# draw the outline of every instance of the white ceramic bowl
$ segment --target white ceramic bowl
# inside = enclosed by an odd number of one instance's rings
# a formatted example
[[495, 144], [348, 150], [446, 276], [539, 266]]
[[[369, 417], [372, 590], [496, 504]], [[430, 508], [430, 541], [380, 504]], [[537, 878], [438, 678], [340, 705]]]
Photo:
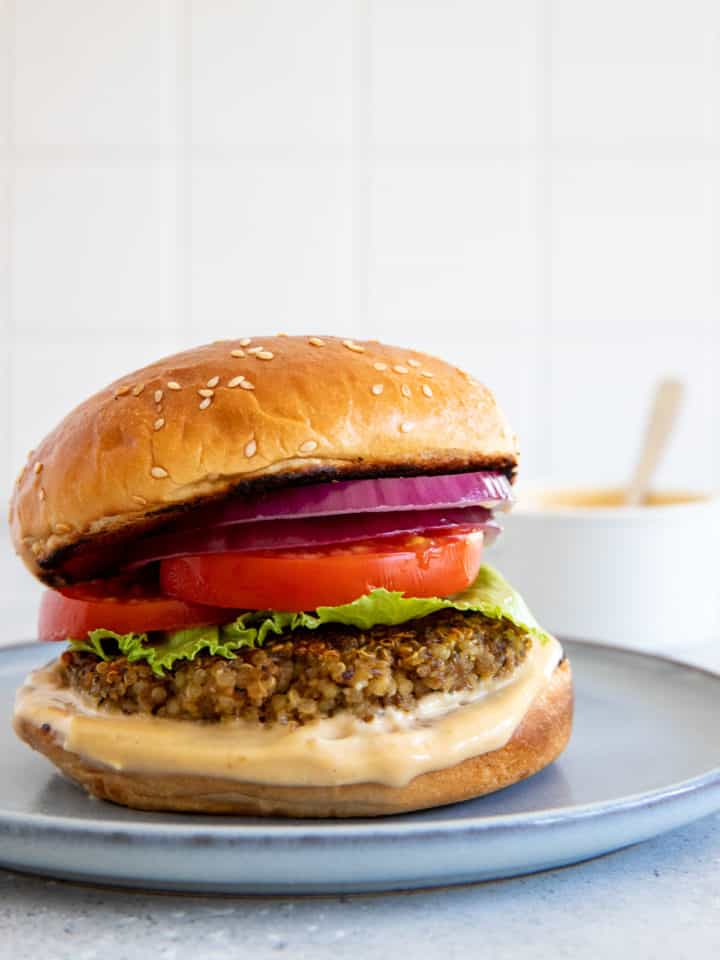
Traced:
[[543, 490], [521, 499], [512, 513], [503, 519], [504, 532], [488, 557], [523, 595], [543, 627], [556, 634], [603, 641], [648, 651], [677, 652], [720, 635], [720, 499], [708, 494], [670, 493], [655, 496], [649, 505], [636, 508], [620, 507], [618, 490]]

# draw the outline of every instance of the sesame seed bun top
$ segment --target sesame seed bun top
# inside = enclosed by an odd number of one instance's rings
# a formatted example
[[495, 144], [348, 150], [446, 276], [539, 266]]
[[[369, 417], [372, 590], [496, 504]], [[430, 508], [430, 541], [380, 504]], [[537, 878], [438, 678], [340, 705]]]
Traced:
[[71, 578], [71, 560], [101, 543], [130, 538], [198, 502], [289, 483], [331, 479], [495, 469], [513, 477], [517, 464], [516, 441], [489, 390], [454, 366], [424, 354], [375, 342], [343, 340], [334, 337], [278, 336], [216, 342], [168, 357], [118, 380], [71, 411], [33, 452], [18, 478], [9, 509], [14, 547], [30, 570], [43, 581], [57, 585]]

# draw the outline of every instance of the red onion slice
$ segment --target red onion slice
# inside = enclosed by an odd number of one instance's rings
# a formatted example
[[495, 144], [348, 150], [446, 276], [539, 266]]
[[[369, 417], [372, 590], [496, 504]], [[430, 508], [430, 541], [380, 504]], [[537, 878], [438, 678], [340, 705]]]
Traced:
[[492, 543], [501, 529], [488, 510], [480, 506], [456, 510], [436, 510], [353, 515], [338, 517], [260, 521], [256, 523], [214, 527], [210, 529], [170, 533], [148, 537], [134, 544], [126, 556], [125, 568], [132, 568], [171, 557], [228, 552], [242, 552], [308, 548], [417, 533], [464, 533], [479, 529], [485, 534], [485, 544]]
[[220, 503], [194, 509], [189, 515], [174, 522], [174, 531], [205, 529], [209, 526], [219, 526], [285, 518], [318, 517], [405, 511], [415, 511], [477, 507], [505, 511], [512, 505], [512, 494], [509, 481], [503, 474], [495, 472], [474, 472], [448, 475], [374, 479], [331, 482], [275, 490], [251, 497], [234, 497]]

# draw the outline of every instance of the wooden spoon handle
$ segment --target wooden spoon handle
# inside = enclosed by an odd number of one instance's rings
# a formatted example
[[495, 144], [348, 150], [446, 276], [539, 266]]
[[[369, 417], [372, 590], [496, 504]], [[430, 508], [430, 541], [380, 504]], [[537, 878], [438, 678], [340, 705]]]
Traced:
[[648, 493], [654, 473], [666, 446], [667, 441], [675, 423], [680, 407], [684, 391], [683, 383], [669, 378], [660, 382], [657, 387], [651, 412], [646, 427], [643, 446], [631, 480], [625, 495], [625, 505], [636, 506], [643, 503]]

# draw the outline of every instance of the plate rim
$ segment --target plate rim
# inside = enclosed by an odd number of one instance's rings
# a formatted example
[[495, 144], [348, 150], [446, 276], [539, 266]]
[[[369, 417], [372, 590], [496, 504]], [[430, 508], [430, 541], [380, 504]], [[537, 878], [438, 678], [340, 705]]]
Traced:
[[[270, 832], [278, 841], [301, 842], [305, 845], [322, 846], [331, 843], [383, 839], [422, 840], [451, 835], [506, 831], [532, 830], [551, 824], [567, 826], [599, 817], [609, 817], [631, 812], [637, 809], [662, 806], [684, 795], [701, 792], [720, 785], [720, 764], [699, 775], [671, 783], [653, 790], [621, 796], [610, 800], [565, 806], [543, 811], [469, 816], [453, 819], [411, 822], [392, 816], [363, 821], [349, 818], [345, 820], [309, 820], [296, 824], [272, 823], [251, 824], [167, 823], [131, 822], [113, 819], [85, 820], [73, 817], [0, 810], [0, 832], [21, 833], [32, 828], [47, 833], [94, 837], [112, 835], [116, 840], [133, 841], [173, 839], [180, 842], [202, 837], [204, 843], [267, 843]], [[660, 654], [646, 652], [607, 643], [571, 637], [560, 637], [560, 642], [583, 646], [599, 652], [607, 651], [616, 656], [657, 662], [720, 682], [720, 672]], [[10, 652], [20, 653], [37, 648], [43, 641], [28, 640], [0, 646], [0, 662]]]

